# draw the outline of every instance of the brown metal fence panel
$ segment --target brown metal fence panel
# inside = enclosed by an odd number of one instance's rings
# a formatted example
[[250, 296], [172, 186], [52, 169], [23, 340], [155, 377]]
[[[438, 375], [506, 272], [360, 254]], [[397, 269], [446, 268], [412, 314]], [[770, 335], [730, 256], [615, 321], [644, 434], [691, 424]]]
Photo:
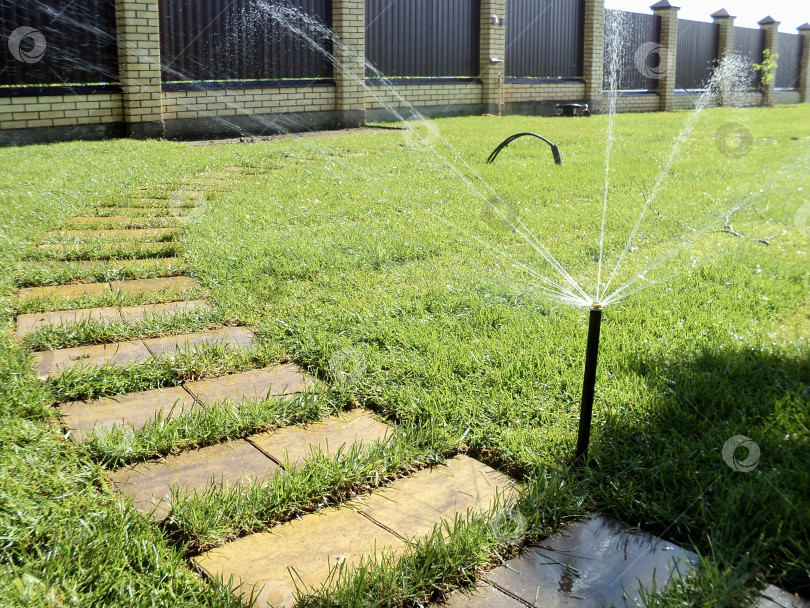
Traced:
[[[757, 29], [738, 27], [734, 27], [734, 55], [743, 56], [748, 64], [759, 63], [762, 61], [764, 44], [764, 31]], [[757, 88], [760, 84], [760, 80], [758, 72], [754, 72], [749, 82], [736, 84], [740, 88]]]
[[479, 74], [479, 57], [480, 5], [478, 0], [366, 0], [366, 59], [374, 67], [367, 70], [367, 76], [404, 77], [473, 77]]
[[[603, 87], [607, 90], [611, 88], [610, 75], [611, 49], [615, 49], [619, 66], [618, 75], [617, 90], [653, 90], [657, 89], [656, 69], [659, 65], [660, 55], [654, 51], [660, 38], [660, 16], [650, 15], [609, 9], [605, 11], [606, 15], [606, 25], [605, 29], [606, 47], [603, 77]], [[606, 40], [611, 36], [613, 40]]]
[[333, 70], [329, 55], [331, 51], [331, 0], [159, 0], [160, 17], [162, 78], [164, 82], [305, 79], [332, 77]]
[[711, 77], [713, 69], [717, 64], [717, 55], [719, 35], [719, 24], [687, 20], [678, 20], [678, 43], [676, 63], [676, 89], [701, 89], [705, 87]]
[[799, 84], [802, 44], [800, 35], [796, 34], [778, 33], [778, 66], [776, 74], [775, 85], [778, 88], [793, 89], [798, 88]]
[[581, 77], [583, 73], [583, 58], [584, 0], [507, 0], [506, 61], [507, 76], [537, 78]]
[[63, 0], [0, 0], [0, 86], [17, 85], [46, 85], [118, 83], [117, 38], [115, 24], [115, 6], [113, 0], [85, 0], [70, 2]]

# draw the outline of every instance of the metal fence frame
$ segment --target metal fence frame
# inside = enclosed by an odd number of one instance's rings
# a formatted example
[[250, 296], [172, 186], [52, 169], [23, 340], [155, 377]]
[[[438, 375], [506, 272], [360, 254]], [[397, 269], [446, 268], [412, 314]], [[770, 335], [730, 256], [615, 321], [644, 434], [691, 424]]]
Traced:
[[778, 68], [776, 74], [775, 87], [785, 89], [797, 89], [799, 85], [801, 69], [802, 39], [800, 35], [779, 32], [778, 35]]
[[[319, 79], [332, 77], [333, 69], [328, 55], [312, 47], [296, 32], [282, 25], [254, 6], [251, 0], [159, 0], [161, 69], [163, 82], [230, 81], [256, 81], [294, 79]], [[301, 11], [331, 29], [332, 11], [331, 0], [284, 0], [273, 3]], [[303, 24], [307, 35], [314, 35], [327, 53], [332, 53], [331, 37]]]
[[0, 67], [0, 85], [35, 85], [102, 84], [118, 83], [117, 35], [114, 3], [109, 0], [83, 0], [79, 2], [66, 2], [62, 0], [39, 0], [35, 2], [21, 2], [13, 0], [0, 0]]
[[506, 26], [505, 59], [506, 65], [506, 76], [510, 78], [581, 78], [583, 74], [584, 44], [584, 0], [560, 0], [540, 3], [536, 0], [506, 0], [508, 19]]
[[[606, 22], [605, 35], [620, 35], [621, 46], [617, 50], [619, 56], [620, 70], [620, 77], [617, 91], [633, 90], [652, 91], [657, 89], [658, 83], [656, 78], [645, 75], [639, 68], [636, 55], [642, 49], [642, 45], [657, 44], [660, 39], [661, 20], [659, 16], [631, 12], [605, 9]], [[605, 63], [605, 68], [603, 72], [603, 87], [607, 91], [610, 86], [608, 64], [610, 60], [608, 56], [608, 43], [606, 40]], [[656, 53], [642, 53], [646, 65], [657, 60], [661, 57]], [[623, 31], [619, 32], [608, 32], [608, 24], [620, 23]], [[657, 64], [650, 67], [656, 68]]]
[[480, 0], [366, 0], [366, 59], [374, 68], [367, 68], [367, 77], [416, 77], [427, 78], [460, 77], [469, 78], [478, 76], [479, 70]]
[[675, 85], [677, 89], [695, 90], [704, 88], [712, 74], [713, 69], [717, 64], [718, 58], [719, 24], [688, 20], [678, 20], [678, 38]]

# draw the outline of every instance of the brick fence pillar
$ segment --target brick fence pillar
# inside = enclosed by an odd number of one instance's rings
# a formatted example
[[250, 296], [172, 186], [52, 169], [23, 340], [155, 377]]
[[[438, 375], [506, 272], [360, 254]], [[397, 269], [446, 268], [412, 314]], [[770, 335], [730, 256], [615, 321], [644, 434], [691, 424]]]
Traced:
[[[718, 64], [730, 57], [734, 55], [734, 21], [735, 17], [731, 15], [723, 8], [710, 15], [714, 24], [718, 25], [718, 36], [717, 59]], [[728, 102], [730, 96], [731, 88], [730, 78], [727, 77], [718, 83], [718, 104], [722, 106]]]
[[[779, 22], [768, 16], [758, 22], [760, 29], [764, 31], [764, 45], [763, 49], [769, 49], [772, 58], [778, 51], [778, 28]], [[761, 87], [763, 99], [762, 100], [763, 105], [769, 106], [773, 105], [775, 87], [776, 73], [774, 72], [773, 76], [768, 84]]]
[[334, 69], [334, 76], [336, 83], [336, 111], [340, 127], [356, 127], [365, 125], [365, 0], [333, 0], [333, 33], [336, 39], [333, 53], [338, 64]]
[[158, 0], [115, 0], [118, 37], [119, 74], [123, 95], [123, 117], [131, 136], [137, 138], [160, 138], [163, 134]]
[[604, 55], [605, 41], [605, 0], [584, 0], [584, 21], [583, 42], [584, 46], [583, 61], [583, 76], [585, 83], [585, 100], [593, 109], [597, 110], [601, 107], [603, 88]]
[[[480, 0], [480, 13], [479, 76], [482, 82], [482, 102], [486, 108], [486, 112], [494, 114], [502, 111], [504, 102], [503, 79], [505, 79], [505, 34], [506, 28], [503, 21], [506, 17], [506, 0]], [[512, 28], [520, 25], [509, 22]]]
[[651, 6], [653, 13], [661, 18], [661, 23], [659, 44], [663, 47], [659, 49], [660, 55], [659, 75], [658, 80], [659, 110], [666, 111], [674, 110], [675, 83], [678, 34], [678, 19], [677, 15], [679, 8], [671, 5], [667, 0], [662, 0]]
[[810, 23], [804, 23], [797, 28], [801, 37], [802, 50], [801, 51], [799, 88], [800, 98], [800, 102], [810, 103]]

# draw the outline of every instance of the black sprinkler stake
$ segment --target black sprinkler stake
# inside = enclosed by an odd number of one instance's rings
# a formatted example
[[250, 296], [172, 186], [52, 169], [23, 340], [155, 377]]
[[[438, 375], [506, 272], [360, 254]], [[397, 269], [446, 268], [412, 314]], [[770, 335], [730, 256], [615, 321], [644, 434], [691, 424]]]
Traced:
[[580, 416], [575, 460], [575, 464], [582, 466], [587, 465], [592, 416], [599, 342], [602, 313], [602, 306], [598, 304], [593, 304], [590, 309], [589, 324], [586, 353]]
[[488, 165], [493, 162], [501, 150], [507, 146], [516, 139], [523, 136], [532, 136], [546, 142], [551, 147], [555, 164], [562, 165], [562, 159], [558, 146], [543, 136], [529, 132], [522, 132], [510, 136], [501, 143], [496, 148], [490, 155], [487, 160]]

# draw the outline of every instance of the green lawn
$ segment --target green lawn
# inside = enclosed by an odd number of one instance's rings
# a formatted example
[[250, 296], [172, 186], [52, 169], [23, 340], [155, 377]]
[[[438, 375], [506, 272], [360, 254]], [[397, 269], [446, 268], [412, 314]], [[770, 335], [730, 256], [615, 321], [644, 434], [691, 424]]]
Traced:
[[[527, 488], [522, 505], [533, 534], [541, 534], [586, 511], [600, 510], [699, 552], [705, 560], [698, 576], [649, 600], [649, 606], [740, 606], [742, 597], [768, 581], [810, 592], [810, 349], [810, 228], [793, 219], [810, 198], [810, 113], [806, 106], [708, 109], [684, 133], [688, 112], [615, 116], [601, 274], [599, 260], [608, 118], [458, 118], [433, 121], [432, 127], [216, 146], [122, 140], [2, 149], [0, 392], [0, 565], [0, 605], [223, 606], [233, 602], [226, 591], [197, 579], [184, 560], [190, 553], [305, 510], [322, 496], [342, 497], [381, 470], [389, 474], [462, 450], [519, 478]], [[192, 175], [240, 166], [236, 183], [213, 192], [188, 218], [179, 249], [171, 249], [210, 292], [221, 318], [251, 325], [263, 339], [260, 348], [239, 358], [211, 352], [183, 364], [184, 373], [199, 377], [290, 358], [327, 381], [331, 389], [312, 400], [273, 405], [231, 421], [224, 410], [167, 428], [157, 424], [127, 436], [105, 435], [81, 448], [63, 441], [50, 402], [178, 383], [178, 369], [149, 368], [63, 378], [42, 386], [35, 379], [23, 346], [12, 339], [16, 286], [65, 281], [72, 275], [24, 270], [21, 259], [48, 260], [30, 247], [61, 220], [95, 205], [116, 206], [124, 192], [173, 193]], [[244, 496], [202, 495], [163, 530], [144, 521], [103, 481], [104, 468], [285, 423], [309, 420], [357, 400], [410, 432], [388, 451], [377, 445], [337, 462], [313, 462], [296, 478], [273, 481], [278, 492], [244, 490]], [[461, 578], [455, 570], [492, 560], [492, 539], [473, 521], [446, 544], [435, 538], [363, 579], [346, 580], [323, 604], [348, 606], [374, 596], [407, 604]], [[590, 299], [607, 285], [589, 470], [569, 469], [576, 436], [588, 309], [563, 303], [546, 293], [579, 286]], [[723, 461], [723, 444], [736, 434], [752, 438], [762, 455], [753, 472], [734, 471]], [[491, 166], [483, 162], [500, 140], [517, 131], [536, 131], [561, 146], [564, 165], [555, 166], [545, 143], [525, 138], [512, 143]], [[751, 132], [754, 146], [743, 155], [723, 154], [716, 138], [719, 127], [738, 122]], [[24, 346], [72, 345], [77, 337], [54, 332], [35, 335]], [[167, 328], [83, 329], [103, 342], [120, 331], [153, 332]], [[567, 283], [537, 250], [552, 254], [571, 279]], [[221, 507], [239, 500], [250, 512], [243, 519]], [[535, 248], [512, 229], [504, 216], [535, 236]], [[655, 185], [677, 140], [679, 148], [659, 186]], [[150, 276], [148, 267], [130, 264], [132, 276]], [[446, 563], [429, 577], [419, 566]], [[56, 307], [57, 303], [38, 302], [35, 311]], [[77, 260], [87, 247], [72, 245]]]

